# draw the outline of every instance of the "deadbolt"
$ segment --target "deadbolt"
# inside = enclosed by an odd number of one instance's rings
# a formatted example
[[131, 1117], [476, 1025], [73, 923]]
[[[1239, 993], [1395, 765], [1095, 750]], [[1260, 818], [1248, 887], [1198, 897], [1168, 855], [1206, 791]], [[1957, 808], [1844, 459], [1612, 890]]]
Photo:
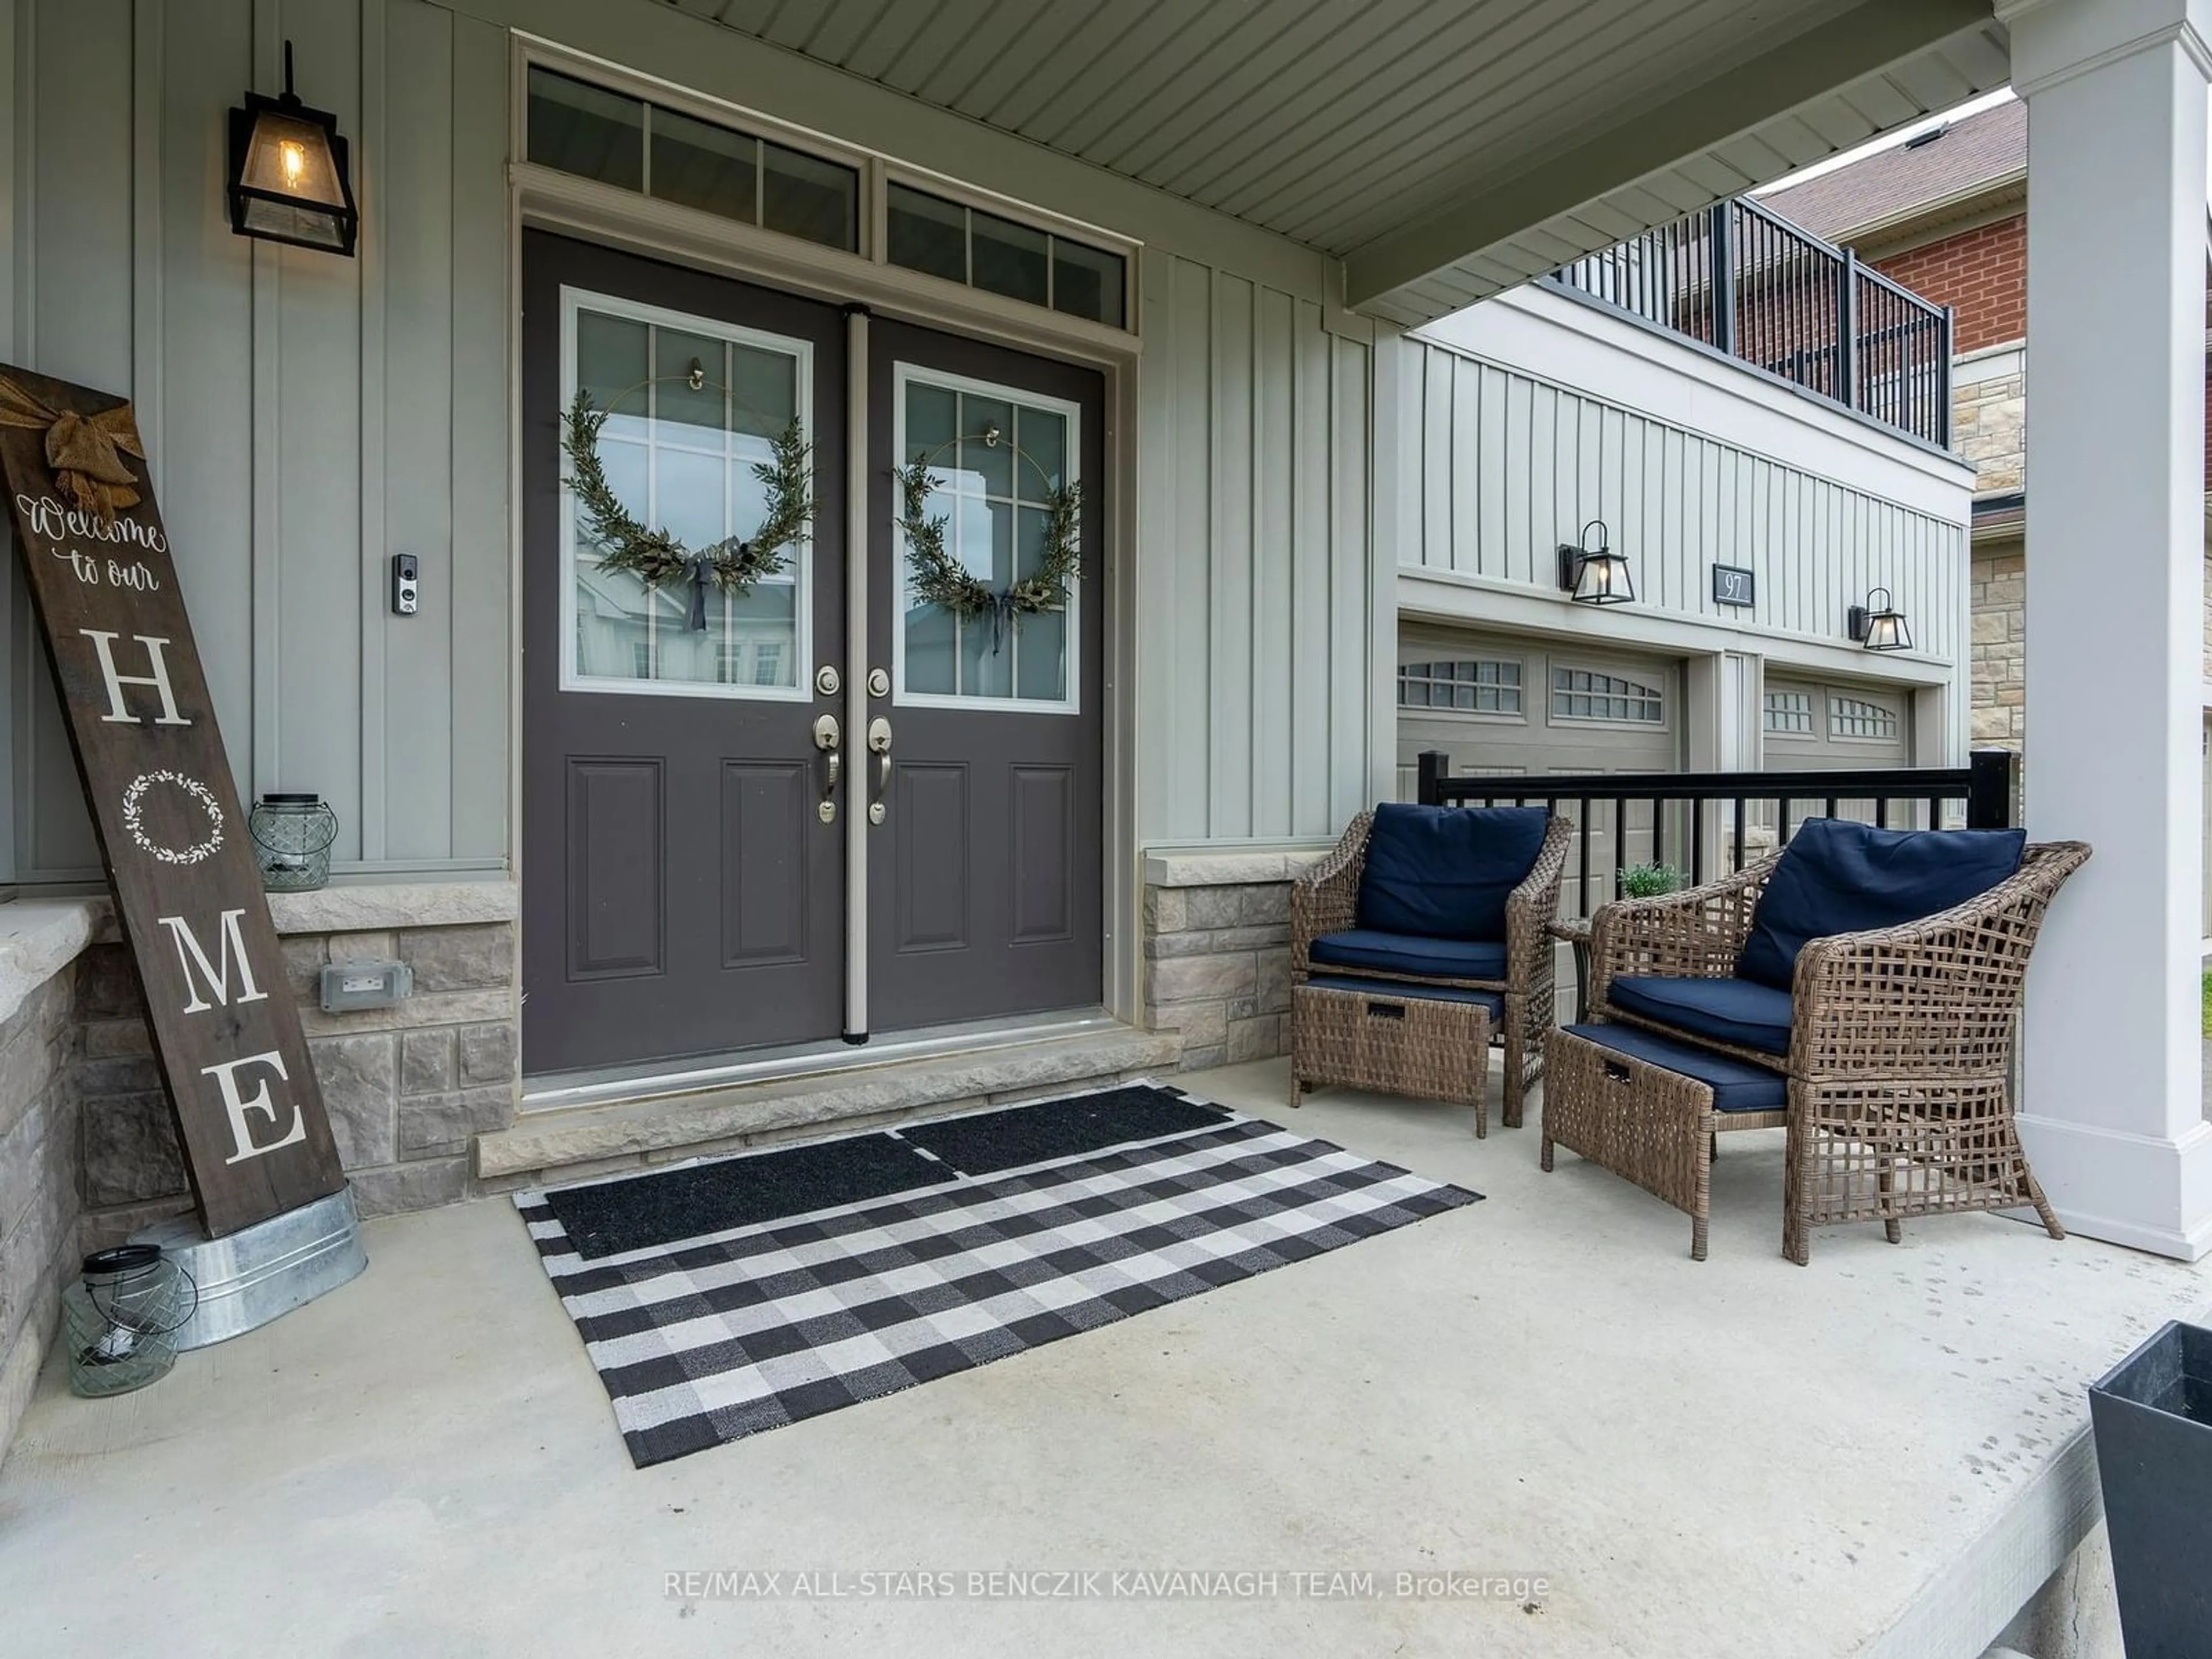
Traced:
[[888, 696], [890, 687], [890, 678], [886, 671], [879, 666], [869, 669], [866, 683], [869, 693], [877, 698]]
[[817, 669], [814, 683], [818, 694], [824, 696], [835, 696], [841, 688], [842, 679], [835, 665], [824, 664]]

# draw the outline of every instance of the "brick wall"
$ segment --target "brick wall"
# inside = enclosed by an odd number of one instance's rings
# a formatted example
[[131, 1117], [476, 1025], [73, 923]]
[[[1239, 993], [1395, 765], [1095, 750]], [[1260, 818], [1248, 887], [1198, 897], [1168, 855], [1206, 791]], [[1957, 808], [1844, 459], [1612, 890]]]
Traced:
[[1951, 306], [1956, 310], [1954, 352], [1965, 353], [2024, 337], [2026, 324], [2026, 221], [2024, 214], [1874, 262], [1876, 270], [1933, 303]]
[[22, 1410], [27, 1403], [58, 1321], [61, 1285], [77, 1270], [80, 1143], [77, 1110], [66, 1076], [74, 1039], [72, 1017], [77, 972], [67, 966], [30, 993], [0, 1027], [0, 1456], [3, 1456]]
[[1290, 882], [1311, 855], [1273, 854], [1148, 856], [1144, 898], [1144, 1023], [1149, 1030], [1179, 1031], [1183, 1043], [1182, 1066], [1192, 1069], [1271, 1057], [1287, 1052], [1287, 1013], [1290, 1005]]

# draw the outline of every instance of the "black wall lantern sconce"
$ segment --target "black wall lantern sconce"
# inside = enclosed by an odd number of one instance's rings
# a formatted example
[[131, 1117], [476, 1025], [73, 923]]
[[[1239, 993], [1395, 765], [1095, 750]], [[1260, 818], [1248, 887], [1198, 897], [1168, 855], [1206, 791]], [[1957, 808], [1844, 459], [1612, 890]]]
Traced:
[[360, 219], [349, 179], [349, 143], [337, 131], [335, 114], [307, 107], [294, 91], [292, 46], [288, 40], [284, 51], [284, 92], [274, 99], [247, 92], [244, 105], [229, 112], [229, 179], [228, 193], [233, 230], [240, 234], [353, 256]]
[[[1607, 529], [1602, 520], [1592, 520], [1583, 527], [1580, 546], [1561, 544], [1559, 549], [1559, 585], [1577, 604], [1607, 605], [1631, 602], [1636, 599], [1626, 556], [1611, 550], [1606, 542]], [[1591, 545], [1589, 533], [1593, 527], [1599, 532], [1595, 546]]]
[[1869, 593], [1866, 605], [1851, 605], [1847, 611], [1847, 629], [1850, 638], [1872, 651], [1889, 651], [1911, 648], [1912, 642], [1905, 615], [1895, 608], [1889, 589], [1878, 586]]

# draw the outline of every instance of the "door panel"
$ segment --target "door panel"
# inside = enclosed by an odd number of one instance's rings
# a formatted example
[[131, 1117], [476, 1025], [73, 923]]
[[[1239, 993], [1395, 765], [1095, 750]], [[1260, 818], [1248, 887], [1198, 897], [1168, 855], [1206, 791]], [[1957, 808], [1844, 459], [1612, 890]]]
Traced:
[[[837, 310], [768, 290], [531, 231], [524, 246], [524, 1063], [531, 1073], [720, 1053], [754, 1045], [835, 1037], [842, 1025], [844, 827], [817, 815], [826, 779], [810, 732], [817, 714], [842, 712], [812, 687], [816, 664], [841, 662], [844, 617], [845, 329]], [[627, 574], [606, 570], [577, 526], [563, 478], [559, 416], [578, 385], [611, 413], [599, 449], [611, 486], [634, 515], [696, 547], [751, 531], [765, 512], [765, 489], [753, 471], [775, 434], [796, 417], [813, 443], [813, 540], [744, 596], [684, 582], [651, 592]]]
[[569, 977], [580, 980], [659, 972], [663, 967], [664, 927], [662, 767], [657, 760], [600, 761], [572, 759], [569, 763], [567, 913], [570, 921]]
[[[890, 670], [890, 694], [871, 699], [871, 712], [890, 721], [894, 779], [884, 823], [870, 829], [870, 1024], [878, 1030], [1097, 1005], [1103, 988], [1103, 659], [1104, 446], [1103, 382], [1097, 372], [885, 320], [870, 328], [870, 661]], [[904, 544], [896, 529], [890, 468], [920, 459], [937, 475], [929, 514], [946, 519], [945, 546], [995, 592], [1035, 572], [1043, 556], [1048, 491], [1064, 479], [1081, 483], [1080, 574], [1067, 610], [963, 618], [908, 600]]]

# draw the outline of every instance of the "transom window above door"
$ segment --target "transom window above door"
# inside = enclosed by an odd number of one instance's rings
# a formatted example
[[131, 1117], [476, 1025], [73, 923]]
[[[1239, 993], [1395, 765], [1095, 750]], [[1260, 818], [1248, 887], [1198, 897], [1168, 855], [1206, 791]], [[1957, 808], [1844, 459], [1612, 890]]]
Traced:
[[[894, 647], [896, 700], [908, 704], [987, 705], [1024, 712], [1079, 713], [1079, 583], [1071, 582], [1065, 607], [1024, 611], [1003, 603], [1012, 586], [1037, 574], [1046, 560], [1053, 492], [1079, 483], [1079, 410], [1074, 404], [900, 365], [896, 368], [894, 452], [904, 465], [921, 464], [931, 477], [925, 516], [943, 521], [944, 546], [963, 568], [1002, 602], [989, 611], [961, 615], [917, 595], [907, 536], [894, 526], [899, 580]], [[1097, 551], [1085, 544], [1079, 550], [1085, 569]]]
[[[608, 415], [595, 446], [609, 485], [624, 508], [643, 525], [696, 550], [755, 533], [769, 514], [769, 489], [755, 469], [774, 463], [774, 440], [796, 420], [803, 435], [811, 433], [811, 348], [808, 343], [573, 289], [563, 289], [562, 409], [580, 392]], [[562, 516], [563, 611], [562, 690], [744, 699], [805, 700], [799, 641], [811, 638], [811, 539], [805, 537], [783, 550], [783, 563], [742, 592], [720, 585], [702, 564], [692, 577], [649, 588], [635, 573], [610, 567], [573, 495]]]

